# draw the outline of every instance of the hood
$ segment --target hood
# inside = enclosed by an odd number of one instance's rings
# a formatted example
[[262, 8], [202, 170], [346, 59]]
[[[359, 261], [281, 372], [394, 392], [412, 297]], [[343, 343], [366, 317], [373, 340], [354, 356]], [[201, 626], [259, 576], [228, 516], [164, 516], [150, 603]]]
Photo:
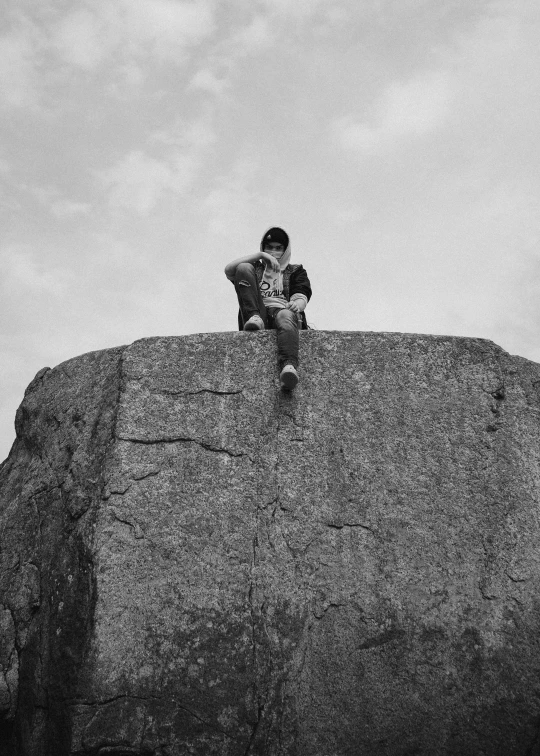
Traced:
[[276, 241], [282, 241], [284, 236], [286, 239], [286, 245], [284, 251], [279, 259], [281, 270], [284, 270], [290, 262], [291, 254], [291, 248], [289, 236], [281, 227], [270, 227], [263, 235], [261, 240], [260, 247], [261, 252], [263, 251], [264, 243], [267, 239], [269, 234], [278, 238], [271, 240]]

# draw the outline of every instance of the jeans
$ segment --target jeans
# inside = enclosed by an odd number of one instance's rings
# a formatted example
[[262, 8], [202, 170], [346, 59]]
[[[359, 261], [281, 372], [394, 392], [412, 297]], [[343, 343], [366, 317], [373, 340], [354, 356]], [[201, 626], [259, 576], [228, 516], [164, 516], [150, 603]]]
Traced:
[[234, 283], [238, 298], [243, 324], [253, 315], [257, 314], [262, 318], [266, 329], [275, 329], [277, 333], [278, 362], [281, 369], [284, 365], [290, 364], [298, 368], [299, 336], [299, 319], [298, 314], [288, 309], [266, 308], [259, 287], [254, 267], [251, 263], [240, 263], [236, 269]]

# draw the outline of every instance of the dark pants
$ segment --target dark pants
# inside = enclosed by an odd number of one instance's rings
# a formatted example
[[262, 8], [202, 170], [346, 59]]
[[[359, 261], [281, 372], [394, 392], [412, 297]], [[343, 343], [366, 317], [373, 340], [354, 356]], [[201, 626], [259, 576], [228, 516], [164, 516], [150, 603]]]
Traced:
[[280, 369], [287, 364], [292, 364], [296, 369], [298, 365], [299, 339], [299, 318], [298, 314], [288, 309], [266, 308], [260, 291], [254, 267], [251, 263], [242, 263], [237, 266], [234, 283], [238, 298], [242, 320], [244, 324], [252, 315], [257, 314], [262, 318], [266, 329], [275, 329], [277, 333], [277, 340], [278, 358]]

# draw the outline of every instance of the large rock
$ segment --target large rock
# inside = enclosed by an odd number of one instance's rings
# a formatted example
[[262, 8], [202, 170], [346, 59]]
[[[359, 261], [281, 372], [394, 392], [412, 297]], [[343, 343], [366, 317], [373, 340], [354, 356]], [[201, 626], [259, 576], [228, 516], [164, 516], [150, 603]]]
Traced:
[[540, 754], [540, 367], [482, 340], [393, 334], [309, 332], [301, 336], [301, 383], [292, 395], [279, 391], [273, 333], [228, 333], [142, 340], [128, 347], [87, 354], [37, 374], [17, 414], [17, 441], [1, 469], [0, 662], [0, 753], [13, 756], [154, 754], [158, 756], [346, 756]]

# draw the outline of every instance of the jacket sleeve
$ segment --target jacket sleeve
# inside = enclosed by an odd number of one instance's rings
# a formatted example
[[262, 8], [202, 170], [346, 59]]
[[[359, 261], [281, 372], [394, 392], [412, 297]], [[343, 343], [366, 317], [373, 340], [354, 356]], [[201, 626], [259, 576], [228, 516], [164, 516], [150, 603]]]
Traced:
[[291, 273], [289, 297], [298, 293], [305, 295], [308, 301], [310, 300], [312, 293], [310, 282], [306, 271], [301, 264]]

